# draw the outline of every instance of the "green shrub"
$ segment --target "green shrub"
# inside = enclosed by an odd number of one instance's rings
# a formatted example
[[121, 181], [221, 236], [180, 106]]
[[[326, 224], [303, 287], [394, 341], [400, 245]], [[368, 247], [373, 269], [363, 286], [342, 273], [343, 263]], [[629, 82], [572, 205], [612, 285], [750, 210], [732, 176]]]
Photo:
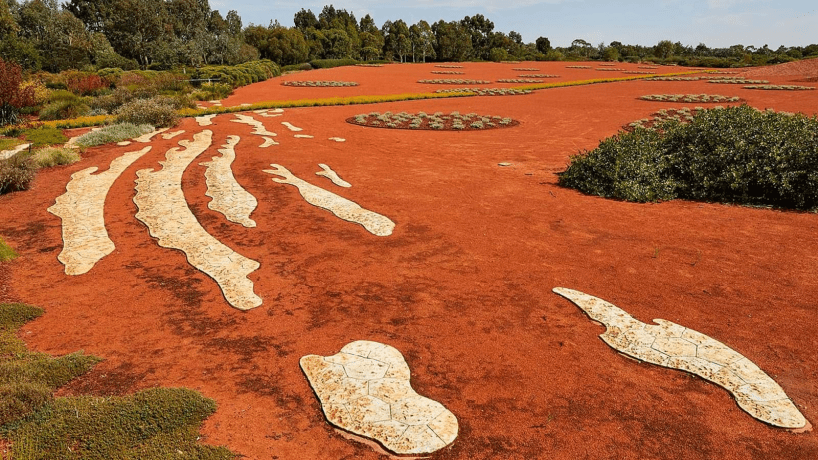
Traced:
[[87, 133], [81, 136], [75, 141], [78, 146], [83, 147], [87, 147], [122, 141], [122, 140], [134, 138], [153, 131], [154, 127], [148, 124], [137, 125], [130, 123], [120, 123], [113, 125], [107, 126], [98, 130]]
[[191, 94], [191, 97], [196, 100], [208, 101], [211, 100], [220, 100], [230, 95], [233, 91], [232, 85], [221, 83], [205, 83], [197, 90]]
[[818, 210], [818, 118], [768, 111], [764, 112], [745, 106], [698, 111], [689, 123], [670, 121], [660, 124], [656, 131], [637, 127], [632, 133], [622, 133], [603, 141], [597, 149], [572, 157], [568, 169], [560, 175], [559, 184], [591, 194], [640, 202], [681, 198], [697, 200], [772, 206], [803, 210]]
[[161, 97], [154, 97], [156, 98], [135, 100], [128, 103], [117, 109], [115, 113], [117, 123], [131, 123], [137, 125], [149, 124], [158, 127], [167, 127], [175, 125], [178, 119], [178, 115], [172, 103], [167, 98]]
[[48, 93], [47, 102], [51, 103], [55, 102], [70, 101], [80, 101], [79, 96], [67, 90], [63, 89], [57, 89], [59, 90], [54, 90]]
[[34, 147], [47, 146], [59, 144], [64, 144], [68, 139], [62, 132], [62, 130], [55, 128], [43, 126], [38, 128], [30, 129], [23, 131], [23, 135]]
[[78, 98], [75, 100], [65, 100], [49, 103], [42, 108], [39, 113], [39, 118], [42, 120], [58, 120], [74, 118], [86, 115], [91, 111], [90, 107], [81, 102]]
[[11, 260], [17, 257], [17, 253], [0, 237], [0, 262], [3, 262]]
[[81, 159], [79, 154], [75, 149], [58, 147], [47, 147], [33, 151], [32, 158], [38, 168], [46, 168], [61, 165], [66, 165], [76, 163]]
[[331, 68], [342, 66], [350, 66], [358, 64], [360, 62], [353, 59], [346, 58], [344, 59], [319, 59], [313, 60], [309, 62], [312, 68], [318, 69], [322, 69]]

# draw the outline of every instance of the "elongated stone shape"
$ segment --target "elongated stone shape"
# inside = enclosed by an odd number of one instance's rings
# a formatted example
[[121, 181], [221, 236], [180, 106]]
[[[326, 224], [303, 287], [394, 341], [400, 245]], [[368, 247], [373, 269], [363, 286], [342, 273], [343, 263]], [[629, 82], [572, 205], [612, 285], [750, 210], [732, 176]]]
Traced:
[[440, 403], [417, 394], [410, 384], [410, 370], [401, 353], [391, 346], [371, 341], [355, 341], [343, 347], [339, 353], [332, 356], [307, 355], [301, 358], [300, 365], [319, 400], [326, 418], [330, 423], [350, 432], [375, 440], [391, 452], [398, 454], [430, 454], [452, 443], [458, 434], [458, 422], [456, 417]]
[[183, 140], [178, 142], [181, 147], [168, 150], [161, 171], [146, 169], [137, 172], [135, 203], [139, 209], [135, 216], [147, 226], [152, 236], [158, 239], [158, 244], [163, 247], [177, 249], [185, 253], [190, 264], [213, 278], [219, 285], [226, 299], [233, 307], [243, 310], [253, 309], [263, 302], [253, 291], [253, 283], [246, 277], [252, 272], [259, 268], [260, 264], [239, 254], [206, 232], [187, 205], [181, 185], [182, 175], [195, 158], [210, 147], [212, 140], [212, 131], [206, 130], [193, 136], [193, 141]]
[[233, 175], [231, 167], [235, 157], [235, 147], [239, 142], [240, 136], [228, 136], [227, 143], [218, 150], [222, 155], [214, 157], [211, 161], [200, 164], [207, 167], [205, 173], [207, 188], [206, 195], [213, 199], [208, 205], [209, 208], [222, 214], [230, 221], [240, 224], [246, 227], [256, 227], [256, 222], [250, 219], [250, 215], [256, 208], [258, 203], [255, 197], [244, 189], [237, 181]]
[[345, 188], [349, 188], [352, 186], [348, 182], [341, 179], [335, 171], [325, 164], [319, 164], [318, 166], [323, 170], [315, 173], [316, 175], [326, 177], [331, 181], [337, 186]]
[[93, 175], [99, 168], [91, 167], [75, 172], [66, 186], [66, 192], [57, 198], [55, 204], [48, 208], [49, 212], [61, 218], [62, 225], [63, 248], [57, 259], [64, 264], [66, 275], [81, 275], [91, 270], [98, 261], [116, 249], [105, 228], [104, 209], [105, 200], [112, 185], [122, 172], [152, 148], [148, 146], [140, 150], [126, 153], [112, 161], [107, 171]]
[[613, 348], [636, 359], [658, 365], [685, 371], [695, 374], [724, 388], [732, 394], [741, 408], [755, 418], [775, 426], [792, 429], [805, 428], [807, 421], [779, 385], [750, 360], [726, 345], [704, 334], [663, 319], [653, 319], [657, 326], [640, 322], [621, 309], [603, 300], [575, 290], [558, 287], [552, 290], [576, 304], [592, 319], [606, 325], [606, 331], [599, 336]]
[[288, 170], [282, 166], [275, 164], [270, 165], [276, 169], [263, 171], [271, 174], [281, 176], [282, 178], [272, 178], [275, 182], [292, 185], [296, 187], [307, 202], [315, 206], [323, 208], [331, 212], [341, 219], [360, 224], [368, 231], [377, 236], [387, 236], [391, 235], [395, 225], [391, 220], [380, 214], [365, 209], [353, 202], [303, 180], [295, 176]]

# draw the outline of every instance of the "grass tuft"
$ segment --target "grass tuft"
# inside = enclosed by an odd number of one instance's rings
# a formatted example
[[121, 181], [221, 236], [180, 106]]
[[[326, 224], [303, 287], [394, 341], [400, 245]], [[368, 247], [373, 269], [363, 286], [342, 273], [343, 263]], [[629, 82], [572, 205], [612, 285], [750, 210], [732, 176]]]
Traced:
[[58, 147], [46, 147], [34, 151], [31, 157], [38, 168], [46, 168], [61, 165], [66, 165], [76, 163], [81, 159], [79, 154], [75, 149]]
[[12, 260], [19, 255], [0, 237], [0, 262], [4, 262]]

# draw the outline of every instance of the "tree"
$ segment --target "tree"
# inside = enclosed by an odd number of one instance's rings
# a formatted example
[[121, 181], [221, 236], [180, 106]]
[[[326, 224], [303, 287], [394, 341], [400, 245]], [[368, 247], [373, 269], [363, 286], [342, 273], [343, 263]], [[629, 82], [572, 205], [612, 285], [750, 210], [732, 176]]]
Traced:
[[34, 104], [34, 89], [32, 86], [22, 87], [22, 74], [21, 67], [15, 63], [11, 62], [6, 62], [0, 58], [0, 126], [17, 123], [18, 119], [19, 109]]
[[435, 56], [434, 46], [435, 42], [435, 37], [430, 25], [425, 20], [421, 20], [416, 24], [410, 27], [410, 33], [412, 49], [413, 61], [415, 63], [415, 54], [417, 53], [421, 54], [424, 63], [427, 56], [434, 58]]
[[661, 40], [658, 44], [654, 46], [654, 56], [664, 59], [668, 57], [672, 54], [674, 47], [673, 43], [668, 40]]
[[492, 32], [494, 28], [494, 23], [486, 18], [482, 14], [478, 14], [471, 17], [467, 16], [459, 22], [461, 26], [471, 39], [471, 50], [475, 57], [482, 59], [489, 59], [489, 55], [491, 43]]
[[445, 61], [461, 61], [467, 59], [472, 52], [472, 43], [471, 36], [460, 23], [453, 21], [448, 23], [441, 20], [432, 25], [432, 30], [435, 36], [435, 41], [437, 45], [435, 51], [438, 59]]
[[550, 40], [548, 38], [544, 37], [539, 37], [536, 41], [536, 49], [541, 53], [546, 54], [551, 48]]
[[405, 62], [405, 57], [411, 50], [410, 32], [405, 22], [400, 19], [394, 22], [388, 21], [384, 23], [383, 30], [385, 42], [384, 48], [386, 56], [398, 55], [400, 62]]
[[319, 23], [314, 14], [309, 10], [305, 10], [302, 8], [299, 12], [295, 13], [294, 22], [295, 27], [299, 29], [302, 33], [306, 33], [307, 29], [311, 28], [311, 27], [316, 29], [319, 27]]

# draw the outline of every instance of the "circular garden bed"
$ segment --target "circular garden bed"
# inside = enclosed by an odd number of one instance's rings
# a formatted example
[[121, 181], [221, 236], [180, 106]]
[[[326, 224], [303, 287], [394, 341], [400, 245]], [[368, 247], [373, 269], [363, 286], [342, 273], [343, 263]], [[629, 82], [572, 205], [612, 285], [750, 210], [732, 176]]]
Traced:
[[345, 119], [348, 123], [361, 126], [394, 129], [451, 131], [473, 131], [511, 127], [519, 125], [519, 121], [506, 117], [487, 115], [479, 115], [475, 113], [461, 114], [455, 111], [448, 114], [437, 112], [430, 114], [425, 112], [411, 113], [402, 112], [398, 113], [387, 112], [383, 113], [373, 112], [358, 115]]

